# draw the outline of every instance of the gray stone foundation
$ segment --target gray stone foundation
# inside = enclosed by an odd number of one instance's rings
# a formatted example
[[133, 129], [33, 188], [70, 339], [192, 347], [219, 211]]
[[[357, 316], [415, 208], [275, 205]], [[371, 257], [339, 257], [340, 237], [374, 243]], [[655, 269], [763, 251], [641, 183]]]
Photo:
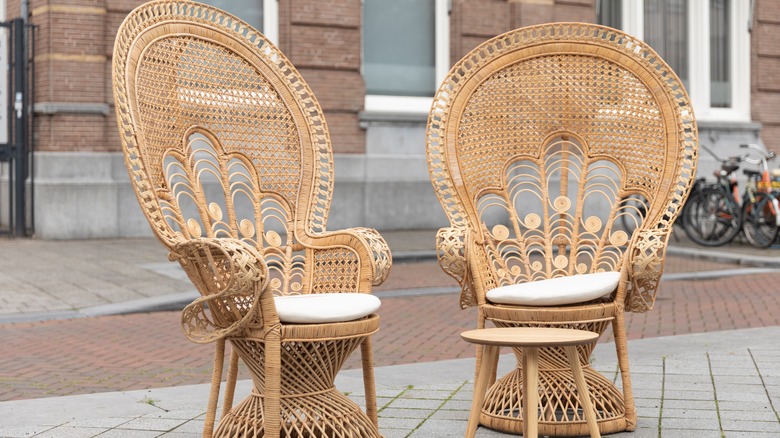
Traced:
[[[425, 116], [363, 114], [361, 119], [367, 135], [366, 154], [336, 154], [335, 159], [335, 190], [328, 226], [332, 230], [356, 226], [366, 226], [382, 230], [439, 228], [448, 224], [429, 180], [425, 155]], [[72, 239], [151, 236], [151, 231], [138, 206], [120, 153], [68, 152], [38, 152], [35, 158], [35, 237], [46, 239]], [[699, 122], [700, 141], [721, 156], [744, 154], [739, 143], [759, 143], [760, 123], [717, 123]], [[8, 170], [0, 165], [0, 224], [8, 225]], [[699, 175], [710, 177], [719, 164], [703, 150], [700, 155]]]

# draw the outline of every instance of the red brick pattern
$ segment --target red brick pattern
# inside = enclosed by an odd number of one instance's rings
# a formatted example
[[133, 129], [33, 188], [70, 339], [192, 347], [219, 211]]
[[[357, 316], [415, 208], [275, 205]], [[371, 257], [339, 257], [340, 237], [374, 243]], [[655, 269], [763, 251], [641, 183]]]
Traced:
[[362, 110], [365, 91], [365, 86], [360, 75], [361, 33], [361, 0], [291, 0], [279, 2], [279, 47], [290, 59], [313, 90], [324, 111], [331, 136], [333, 150], [337, 153], [361, 153], [365, 151], [365, 131], [359, 128], [358, 112]]
[[450, 16], [450, 59], [453, 64], [459, 60], [471, 50], [488, 39], [500, 34], [516, 28], [555, 21], [595, 22], [595, 0], [550, 0], [544, 1], [532, 0], [453, 0], [452, 5], [452, 12]]
[[[154, 313], [0, 325], [0, 400], [7, 400], [202, 383], [209, 382], [213, 347], [190, 343], [181, 333], [178, 311]], [[754, 327], [780, 325], [780, 295], [775, 291], [780, 274], [771, 273], [709, 280], [662, 282], [656, 308], [646, 314], [626, 314], [629, 339]], [[381, 328], [374, 338], [376, 366], [473, 357], [473, 347], [459, 339], [458, 333], [475, 326], [476, 316], [475, 309], [459, 310], [456, 293], [449, 294], [382, 298]], [[452, 281], [438, 272], [434, 262], [395, 265], [391, 284], [408, 288], [451, 285]], [[677, 272], [681, 269], [711, 270], [735, 266], [671, 257], [666, 272]], [[359, 368], [359, 354], [354, 354], [346, 368]], [[611, 340], [609, 330], [601, 340]]]
[[780, 83], [777, 78], [780, 65], [780, 2], [773, 0], [756, 0], [754, 7], [754, 19], [751, 37], [751, 86], [752, 92], [751, 101], [752, 119], [763, 124], [761, 136], [764, 143], [771, 149], [780, 150]]

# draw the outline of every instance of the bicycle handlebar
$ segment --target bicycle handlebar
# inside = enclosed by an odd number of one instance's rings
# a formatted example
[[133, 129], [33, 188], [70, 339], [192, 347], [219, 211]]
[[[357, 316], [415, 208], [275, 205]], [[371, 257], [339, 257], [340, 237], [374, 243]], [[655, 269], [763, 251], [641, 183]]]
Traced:
[[[722, 158], [716, 154], [704, 144], [700, 144], [700, 146], [714, 158], [723, 164], [730, 161], [735, 161], [738, 163], [744, 161], [748, 161], [749, 157], [749, 154], [745, 154], [737, 156], [731, 156], [726, 158]], [[740, 147], [748, 147], [748, 145], [740, 145]], [[759, 164], [757, 163], [750, 163], [753, 164]]]
[[767, 161], [773, 160], [776, 156], [773, 151], [769, 151], [761, 145], [755, 144], [740, 144], [740, 148], [749, 148], [755, 150], [761, 154], [761, 159], [751, 159], [746, 156], [745, 161], [751, 164], [756, 165], [762, 165], [764, 169], [768, 169]]

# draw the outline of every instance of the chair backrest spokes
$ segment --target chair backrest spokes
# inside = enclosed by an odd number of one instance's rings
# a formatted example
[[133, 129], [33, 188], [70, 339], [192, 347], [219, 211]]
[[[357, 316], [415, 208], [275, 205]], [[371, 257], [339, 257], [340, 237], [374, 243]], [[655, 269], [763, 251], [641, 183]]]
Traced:
[[622, 186], [623, 171], [619, 163], [607, 156], [593, 156], [588, 153], [587, 145], [569, 133], [558, 133], [547, 140], [540, 156], [520, 156], [506, 164], [501, 183], [502, 190], [493, 190], [479, 197], [476, 203], [480, 224], [501, 285], [576, 274], [619, 270], [626, 243], [642, 220], [641, 216], [631, 214], [640, 222], [627, 232], [622, 216], [628, 214]]

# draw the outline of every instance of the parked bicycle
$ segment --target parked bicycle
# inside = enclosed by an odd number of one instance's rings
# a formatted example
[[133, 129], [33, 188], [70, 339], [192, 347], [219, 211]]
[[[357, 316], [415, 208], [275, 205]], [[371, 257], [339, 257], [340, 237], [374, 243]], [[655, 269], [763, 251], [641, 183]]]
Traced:
[[740, 232], [742, 225], [742, 214], [740, 205], [738, 201], [739, 195], [735, 173], [739, 168], [743, 160], [747, 155], [729, 157], [725, 159], [721, 158], [704, 145], [699, 145], [721, 163], [720, 168], [714, 172], [716, 179], [715, 183], [707, 183], [704, 178], [698, 179], [695, 184], [681, 215], [685, 233], [693, 241], [701, 245], [711, 247], [724, 245], [732, 240]]
[[[704, 246], [721, 246], [733, 240], [742, 230], [748, 242], [757, 247], [769, 247], [777, 238], [780, 221], [778, 217], [778, 201], [767, 183], [770, 173], [767, 162], [773, 158], [775, 154], [756, 144], [739, 146], [758, 152], [759, 158], [751, 157], [751, 153], [722, 159], [701, 144], [703, 149], [721, 162], [720, 169], [715, 172], [716, 179], [715, 183], [708, 183], [702, 179], [698, 180], [683, 212], [683, 222], [686, 235], [693, 241]], [[743, 169], [748, 178], [744, 193], [740, 195], [735, 174], [743, 162], [760, 166], [760, 170]]]
[[[743, 173], [748, 176], [742, 208], [743, 229], [745, 236], [749, 243], [760, 248], [765, 248], [774, 243], [780, 230], [780, 208], [777, 197], [778, 193], [773, 190], [773, 182], [772, 173], [767, 162], [775, 158], [775, 154], [759, 145], [751, 144], [740, 146], [757, 151], [759, 157], [754, 164], [760, 165], [759, 170], [743, 169]], [[754, 163], [750, 158], [745, 158], [746, 162]]]

